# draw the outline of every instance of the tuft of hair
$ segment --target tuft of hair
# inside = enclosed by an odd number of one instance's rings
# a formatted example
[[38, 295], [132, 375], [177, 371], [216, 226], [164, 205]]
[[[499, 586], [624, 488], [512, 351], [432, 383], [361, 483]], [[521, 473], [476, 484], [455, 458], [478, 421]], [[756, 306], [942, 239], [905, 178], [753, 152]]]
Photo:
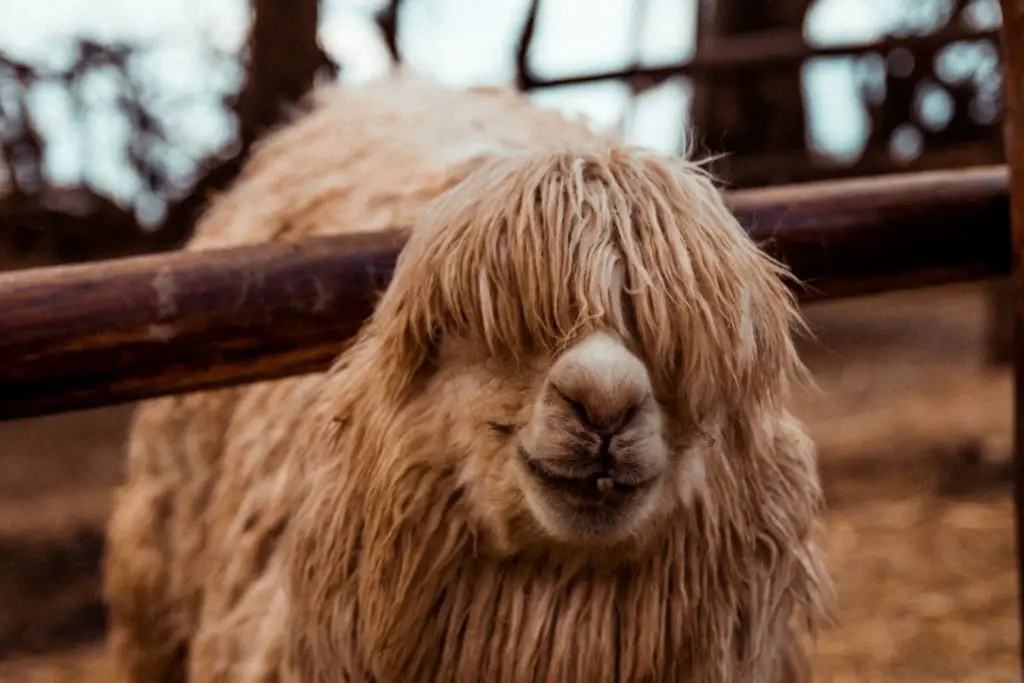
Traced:
[[554, 352], [597, 327], [608, 327], [624, 338], [635, 337], [659, 382], [687, 401], [695, 415], [724, 399], [729, 407], [786, 397], [791, 381], [805, 375], [793, 346], [792, 330], [802, 324], [791, 292], [787, 287], [788, 271], [753, 245], [727, 209], [709, 177], [698, 164], [637, 149], [578, 146], [572, 149], [507, 154], [486, 161], [426, 210], [403, 254], [393, 286], [374, 317], [374, 330], [403, 325], [405, 356], [396, 367], [408, 368], [423, 362], [438, 338], [462, 335], [479, 338], [491, 355], [521, 357], [539, 351]]
[[[813, 445], [788, 408], [792, 384], [807, 377], [791, 338], [802, 323], [783, 266], [760, 251], [731, 215], [712, 179], [699, 163], [627, 147], [504, 89], [450, 90], [413, 75], [400, 73], [367, 87], [314, 91], [305, 112], [260, 143], [235, 187], [215, 201], [198, 226], [191, 249], [346, 231], [406, 227], [411, 236], [374, 314], [327, 372], [228, 390], [154, 400], [139, 408], [129, 440], [127, 481], [118, 493], [108, 535], [104, 585], [111, 616], [110, 652], [125, 681], [317, 681], [663, 681], [780, 683], [807, 679], [811, 638], [832, 597], [818, 548], [822, 501]], [[527, 433], [580, 439], [581, 419], [559, 403], [560, 360], [583, 357], [584, 400], [623, 396], [625, 358], [645, 412], [624, 450], [653, 485], [606, 522], [617, 534], [572, 536], [572, 520], [538, 499], [522, 460]], [[588, 340], [607, 339], [605, 357], [580, 354]]]

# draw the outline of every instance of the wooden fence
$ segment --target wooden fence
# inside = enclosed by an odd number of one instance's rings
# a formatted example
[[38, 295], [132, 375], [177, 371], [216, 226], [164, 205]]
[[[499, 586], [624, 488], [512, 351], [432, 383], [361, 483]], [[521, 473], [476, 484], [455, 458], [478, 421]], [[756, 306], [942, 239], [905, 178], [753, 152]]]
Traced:
[[[375, 294], [386, 285], [403, 239], [396, 233], [312, 238], [294, 242], [135, 257], [84, 265], [40, 268], [0, 276], [0, 419], [86, 408], [167, 394], [275, 378], [324, 368], [370, 312]], [[1009, 274], [1010, 266], [1008, 174], [1003, 166], [849, 181], [835, 181], [734, 192], [729, 198], [733, 210], [758, 242], [791, 266], [806, 286], [799, 293], [808, 300]]]
[[[379, 290], [386, 285], [403, 237], [391, 233], [311, 239], [211, 251], [164, 254], [75, 266], [44, 268], [0, 275], [0, 420], [118, 403], [167, 394], [232, 385], [322, 369], [365, 319]], [[733, 209], [752, 236], [789, 265], [807, 286], [799, 293], [808, 300], [1013, 274], [1020, 294], [1024, 222], [1024, 0], [1002, 0], [1008, 168], [994, 167], [847, 181], [835, 181], [735, 192], [728, 197]], [[1024, 435], [1024, 325], [1018, 305], [1015, 404], [1016, 501], [1018, 553], [1024, 520], [1024, 473], [1020, 456]]]

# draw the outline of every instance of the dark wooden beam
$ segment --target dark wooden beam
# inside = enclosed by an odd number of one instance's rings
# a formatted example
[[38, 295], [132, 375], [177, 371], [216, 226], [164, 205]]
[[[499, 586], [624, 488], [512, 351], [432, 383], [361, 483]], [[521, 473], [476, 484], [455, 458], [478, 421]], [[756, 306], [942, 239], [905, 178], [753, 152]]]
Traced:
[[322, 369], [370, 313], [376, 296], [387, 284], [402, 239], [394, 234], [311, 239], [300, 243], [276, 243], [201, 252], [175, 252], [70, 266], [41, 268], [0, 275], [0, 418], [20, 417], [117, 403], [148, 397], [280, 377]]
[[1002, 19], [1002, 31], [1001, 38], [1005, 111], [1004, 141], [1010, 172], [1010, 200], [1012, 211], [1012, 270], [1015, 293], [1014, 424], [1015, 485], [1014, 494], [1017, 549], [1018, 558], [1019, 622], [1020, 651], [1024, 658], [1024, 309], [1021, 305], [1024, 292], [1024, 0], [1000, 0]]
[[523, 89], [532, 90], [563, 87], [611, 80], [620, 81], [640, 78], [658, 83], [674, 77], [708, 78], [723, 74], [747, 73], [769, 69], [797, 69], [808, 59], [834, 57], [854, 57], [872, 54], [886, 55], [897, 48], [915, 52], [935, 50], [955, 42], [995, 40], [999, 34], [998, 30], [990, 29], [974, 30], [956, 26], [949, 26], [931, 34], [908, 36], [892, 36], [865, 43], [841, 45], [810, 45], [806, 43], [802, 31], [789, 29], [760, 31], [747, 36], [716, 40], [714, 46], [699, 53], [689, 60], [641, 67], [636, 66], [610, 71], [554, 76], [542, 76], [535, 73], [526, 61], [521, 65], [520, 84]]
[[734, 212], [755, 240], [790, 266], [808, 288], [800, 293], [805, 301], [972, 280], [1007, 274], [1010, 270], [1009, 207], [1007, 197], [1008, 174], [1003, 165], [957, 170], [927, 172], [779, 186], [733, 192], [729, 199]]
[[[329, 237], [201, 252], [176, 252], [73, 266], [44, 268], [0, 275], [0, 420], [131, 401], [161, 395], [228, 386], [324, 369], [370, 313], [376, 294], [386, 286], [403, 239], [400, 234]], [[1003, 275], [1009, 272], [1007, 173], [1003, 167], [820, 183], [735, 192], [728, 200], [752, 236], [791, 267], [808, 286], [800, 295], [809, 300]]]

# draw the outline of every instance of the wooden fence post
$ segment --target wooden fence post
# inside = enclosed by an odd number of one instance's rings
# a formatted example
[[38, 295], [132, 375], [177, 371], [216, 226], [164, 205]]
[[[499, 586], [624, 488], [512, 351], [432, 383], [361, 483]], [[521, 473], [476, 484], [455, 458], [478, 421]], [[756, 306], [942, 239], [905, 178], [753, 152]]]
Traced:
[[1014, 412], [1015, 500], [1018, 565], [1018, 581], [1020, 618], [1018, 623], [1023, 670], [1024, 666], [1024, 307], [1020, 306], [1024, 298], [1024, 260], [1021, 253], [1024, 248], [1024, 0], [1000, 0], [1002, 15], [1002, 35], [1004, 98], [1004, 128], [1006, 155], [1011, 174], [1010, 189], [1013, 260], [1013, 281], [1015, 293]]

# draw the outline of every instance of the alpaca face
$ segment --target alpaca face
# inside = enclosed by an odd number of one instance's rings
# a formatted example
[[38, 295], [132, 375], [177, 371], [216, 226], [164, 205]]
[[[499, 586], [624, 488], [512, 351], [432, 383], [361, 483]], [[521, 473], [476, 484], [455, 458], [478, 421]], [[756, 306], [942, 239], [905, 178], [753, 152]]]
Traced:
[[[546, 545], [594, 546], [606, 558], [645, 548], [714, 481], [708, 449], [760, 413], [769, 416], [781, 410], [791, 381], [802, 373], [789, 332], [799, 317], [784, 280], [786, 270], [760, 252], [731, 215], [711, 181], [694, 165], [632, 149], [597, 146], [575, 152], [563, 150], [498, 155], [481, 163], [425, 210], [396, 264], [394, 277], [366, 330], [368, 359], [377, 351], [387, 359], [348, 400], [355, 406], [381, 377], [398, 404], [396, 419], [379, 420], [385, 431], [374, 442], [387, 462], [381, 474], [394, 478], [416, 465], [450, 472], [459, 504], [451, 514], [467, 522], [477, 549], [487, 544], [501, 554]], [[739, 443], [729, 448], [761, 448], [761, 443]]]
[[531, 514], [546, 532], [563, 541], [614, 541], [638, 532], [656, 511], [670, 462], [662, 425], [662, 417], [645, 365], [618, 340], [600, 332], [589, 336], [557, 358], [538, 387], [530, 419], [519, 432], [514, 444], [519, 486]]

